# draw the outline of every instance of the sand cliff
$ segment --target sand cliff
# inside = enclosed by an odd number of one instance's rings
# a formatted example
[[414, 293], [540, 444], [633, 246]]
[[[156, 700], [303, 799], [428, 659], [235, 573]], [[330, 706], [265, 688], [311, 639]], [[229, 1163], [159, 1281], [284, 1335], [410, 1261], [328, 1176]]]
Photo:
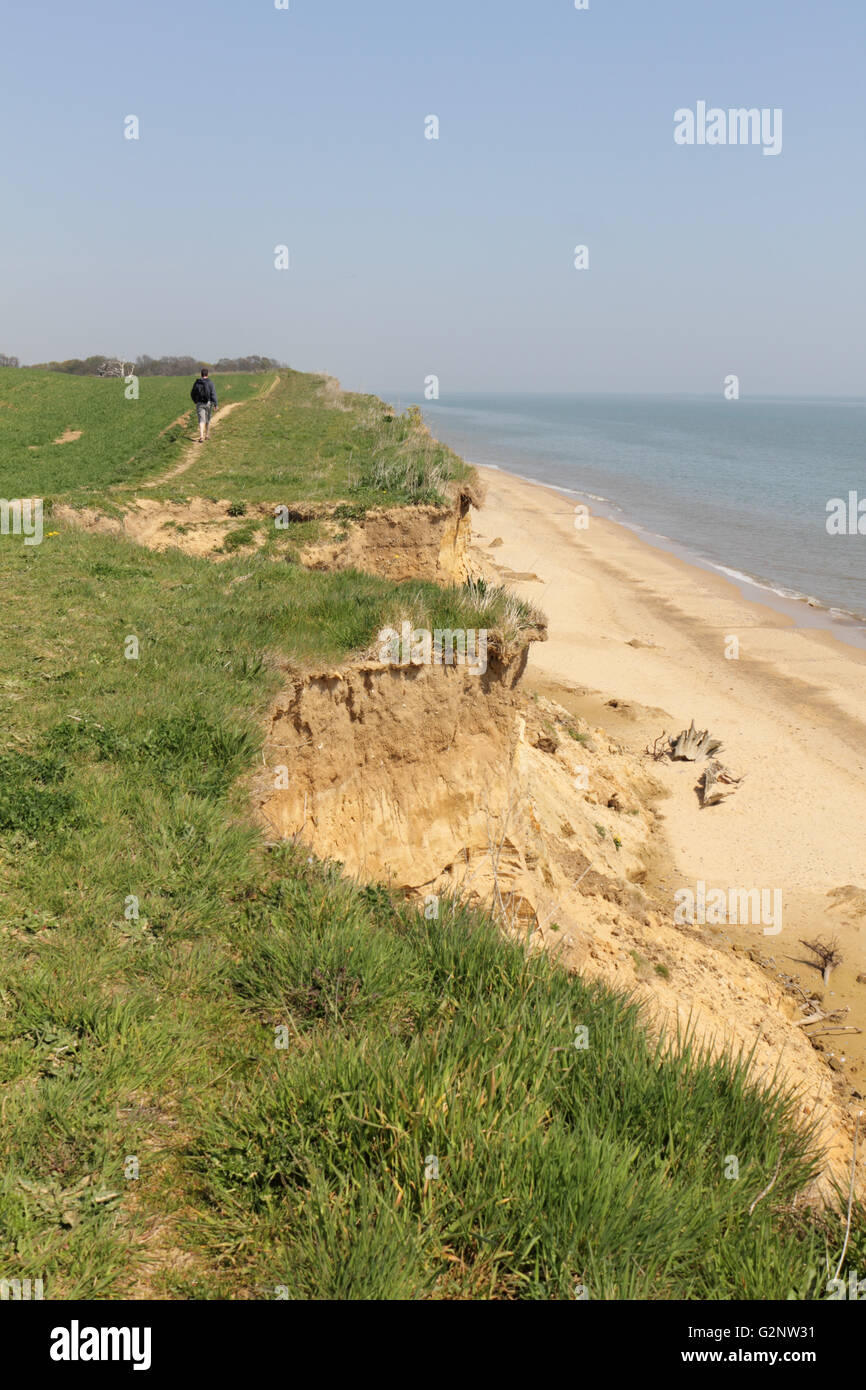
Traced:
[[676, 925], [660, 880], [672, 871], [661, 806], [666, 792], [653, 764], [554, 701], [526, 693], [514, 666], [494, 663], [483, 678], [460, 668], [391, 667], [372, 661], [333, 671], [286, 674], [286, 687], [273, 706], [254, 794], [266, 832], [273, 838], [295, 837], [322, 858], [340, 861], [346, 873], [362, 882], [384, 882], [415, 899], [426, 912], [445, 912], [452, 892], [492, 907], [504, 929], [557, 956], [565, 967], [601, 977], [644, 998], [652, 1027], [685, 1031], [714, 1052], [724, 1048], [754, 1056], [755, 1073], [770, 1080], [778, 1071], [801, 1090], [800, 1115], [820, 1122], [827, 1150], [825, 1178], [844, 1182], [851, 1152], [851, 1103], [847, 1088], [796, 1024], [799, 1000], [769, 969], [759, 948], [750, 954], [706, 927]]

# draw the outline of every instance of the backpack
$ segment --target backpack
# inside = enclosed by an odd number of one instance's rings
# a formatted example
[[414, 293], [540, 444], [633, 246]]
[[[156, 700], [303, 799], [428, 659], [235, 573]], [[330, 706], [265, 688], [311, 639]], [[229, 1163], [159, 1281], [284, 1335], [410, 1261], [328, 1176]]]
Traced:
[[204, 404], [210, 402], [210, 396], [209, 383], [199, 377], [194, 384], [190, 393], [192, 401], [196, 404]]

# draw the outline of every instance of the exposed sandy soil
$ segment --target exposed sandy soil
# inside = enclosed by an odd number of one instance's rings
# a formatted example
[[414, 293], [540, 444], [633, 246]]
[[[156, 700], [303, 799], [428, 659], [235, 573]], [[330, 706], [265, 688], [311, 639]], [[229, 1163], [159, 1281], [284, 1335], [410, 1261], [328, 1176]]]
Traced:
[[[177, 503], [153, 498], [139, 497], [133, 500], [120, 517], [109, 516], [93, 508], [72, 509], [64, 505], [56, 506], [53, 513], [59, 520], [95, 533], [124, 536], [157, 552], [176, 547], [194, 556], [212, 556], [222, 545], [226, 535], [250, 517], [229, 517], [227, 500], [215, 501], [199, 498]], [[250, 513], [260, 510], [263, 519], [270, 516], [270, 508], [250, 509]]]
[[[398, 581], [422, 579], [444, 583], [465, 581], [471, 570], [470, 554], [471, 526], [468, 500], [460, 497], [452, 507], [421, 506], [371, 510], [359, 521], [333, 521], [333, 505], [305, 506], [297, 512], [295, 520], [319, 519], [328, 538], [305, 546], [300, 553], [301, 563], [310, 568], [332, 570], [352, 567]], [[57, 505], [54, 515], [64, 522], [100, 534], [122, 535], [158, 552], [172, 547], [194, 556], [224, 559], [221, 549], [228, 533], [252, 520], [260, 519], [264, 526], [250, 545], [232, 553], [251, 554], [262, 542], [266, 529], [274, 525], [274, 506], [266, 503], [249, 505], [243, 517], [229, 516], [230, 501], [195, 498], [181, 502], [136, 496], [119, 517], [109, 516], [93, 508], [73, 509], [64, 505]]]
[[75, 441], [80, 438], [82, 434], [82, 430], [75, 430], [67, 429], [62, 435], [53, 440], [53, 443], [59, 445]]
[[331, 570], [352, 567], [382, 575], [396, 582], [418, 578], [447, 582], [462, 582], [469, 577], [471, 569], [469, 550], [471, 535], [470, 505], [466, 498], [460, 497], [452, 508], [422, 506], [373, 509], [359, 522], [343, 523], [337, 530], [344, 538], [334, 537], [320, 544], [308, 546], [301, 557], [308, 567]]
[[394, 668], [373, 662], [309, 676], [287, 673], [286, 689], [274, 706], [266, 735], [265, 762], [252, 789], [264, 824], [273, 838], [297, 836], [321, 857], [339, 860], [348, 874], [363, 881], [385, 881], [421, 900], [453, 891], [495, 908], [503, 925], [575, 968], [641, 994], [657, 1027], [690, 1029], [705, 1046], [755, 1052], [756, 1074], [770, 1079], [779, 1065], [789, 1082], [801, 1087], [801, 1115], [820, 1122], [827, 1149], [826, 1175], [843, 1182], [850, 1164], [852, 1127], [850, 1091], [794, 1023], [801, 1002], [757, 961], [708, 928], [674, 925], [667, 891], [658, 886], [670, 867], [658, 804], [666, 789], [653, 764], [551, 701], [529, 699], [514, 683], [516, 671], [492, 666], [483, 678], [457, 668]]

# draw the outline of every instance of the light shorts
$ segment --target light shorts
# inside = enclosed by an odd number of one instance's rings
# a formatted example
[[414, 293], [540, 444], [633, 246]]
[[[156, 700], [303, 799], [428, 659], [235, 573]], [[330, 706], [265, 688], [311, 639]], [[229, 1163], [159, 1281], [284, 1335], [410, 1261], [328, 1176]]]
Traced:
[[198, 415], [198, 420], [200, 425], [209, 426], [213, 408], [212, 403], [197, 404], [196, 407]]

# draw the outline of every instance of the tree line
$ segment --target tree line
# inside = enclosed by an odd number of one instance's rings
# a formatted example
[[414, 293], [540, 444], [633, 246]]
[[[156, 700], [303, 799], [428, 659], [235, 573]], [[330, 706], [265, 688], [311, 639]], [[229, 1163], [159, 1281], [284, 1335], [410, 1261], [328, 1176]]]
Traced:
[[[261, 372], [287, 366], [276, 359], [258, 354], [234, 358], [221, 358], [215, 363], [203, 358], [184, 356], [164, 356], [157, 358], [146, 355], [138, 356], [134, 362], [103, 355], [94, 355], [83, 359], [71, 359], [30, 364], [32, 368], [79, 375], [118, 376], [124, 374], [133, 374], [139, 377], [154, 376], [178, 376], [196, 374], [203, 365], [213, 372]], [[0, 367], [17, 367], [21, 365], [17, 357], [0, 353]]]

